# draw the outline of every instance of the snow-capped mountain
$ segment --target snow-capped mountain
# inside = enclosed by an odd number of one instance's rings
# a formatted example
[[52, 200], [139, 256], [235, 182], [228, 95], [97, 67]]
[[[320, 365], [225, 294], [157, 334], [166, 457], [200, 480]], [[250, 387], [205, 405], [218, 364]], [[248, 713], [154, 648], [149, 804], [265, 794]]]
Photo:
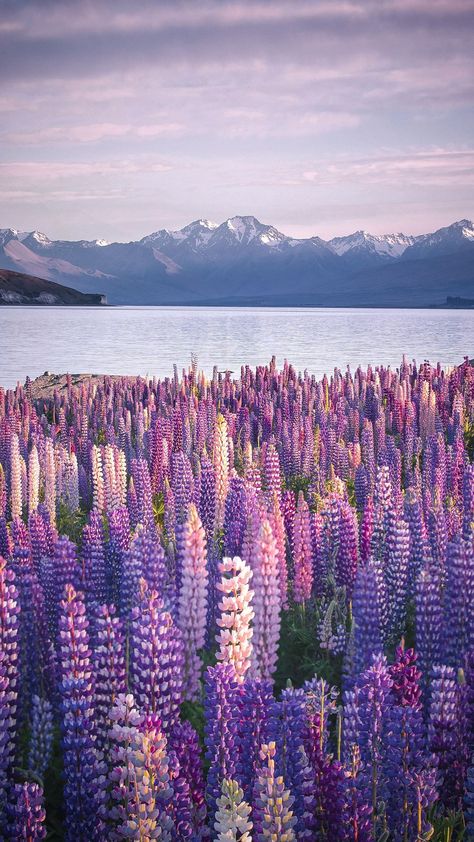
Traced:
[[363, 304], [380, 303], [440, 303], [440, 295], [474, 296], [474, 225], [468, 220], [462, 220], [432, 233], [415, 237], [402, 234], [373, 235], [363, 231], [325, 241], [317, 236], [301, 239], [287, 236], [274, 227], [248, 215], [232, 217], [220, 224], [204, 219], [195, 220], [180, 230], [160, 229], [135, 242], [111, 243], [103, 239], [70, 241], [52, 240], [40, 231], [23, 232], [13, 228], [0, 230], [0, 267], [71, 285], [84, 292], [104, 292], [111, 303], [169, 303], [215, 301], [240, 302], [258, 300], [279, 303]]
[[395, 259], [401, 256], [407, 248], [415, 243], [418, 238], [400, 233], [396, 234], [378, 235], [374, 235], [362, 230], [344, 237], [336, 237], [329, 241], [330, 247], [340, 256], [351, 252], [363, 250], [369, 253], [373, 253], [383, 257], [387, 256]]

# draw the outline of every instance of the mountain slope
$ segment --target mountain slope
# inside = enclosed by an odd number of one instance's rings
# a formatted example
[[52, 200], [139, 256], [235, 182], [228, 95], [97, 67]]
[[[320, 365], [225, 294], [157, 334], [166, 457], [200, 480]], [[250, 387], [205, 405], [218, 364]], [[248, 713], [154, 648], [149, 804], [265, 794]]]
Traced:
[[111, 304], [174, 304], [226, 300], [236, 303], [243, 299], [288, 300], [296, 305], [309, 299], [330, 305], [371, 306], [405, 306], [410, 300], [439, 305], [449, 295], [474, 296], [474, 225], [468, 220], [462, 220], [433, 233], [414, 237], [403, 234], [374, 235], [363, 231], [325, 241], [316, 236], [304, 239], [292, 238], [250, 216], [234, 216], [219, 225], [206, 219], [196, 220], [178, 231], [162, 229], [130, 243], [109, 243], [103, 240], [53, 241], [40, 232], [21, 232], [14, 229], [0, 230], [0, 266], [71, 285], [84, 292], [104, 292]]
[[65, 286], [33, 276], [4, 269], [0, 269], [0, 305], [15, 305], [19, 304], [40, 305], [95, 306], [107, 303], [104, 296], [98, 293], [92, 294], [85, 294]]

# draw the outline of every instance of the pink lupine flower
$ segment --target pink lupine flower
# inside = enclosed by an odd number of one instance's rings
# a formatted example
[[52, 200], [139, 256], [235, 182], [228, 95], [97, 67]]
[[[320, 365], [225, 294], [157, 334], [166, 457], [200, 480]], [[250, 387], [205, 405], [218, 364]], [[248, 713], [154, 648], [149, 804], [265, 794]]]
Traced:
[[200, 686], [201, 661], [198, 652], [204, 647], [206, 631], [208, 578], [205, 532], [194, 504], [190, 504], [188, 517], [183, 527], [182, 540], [183, 556], [181, 560], [182, 564], [178, 611], [178, 624], [182, 633], [184, 649], [184, 697], [190, 700], [198, 699]]
[[251, 671], [253, 677], [266, 680], [271, 678], [276, 668], [280, 628], [280, 612], [279, 569], [277, 545], [269, 521], [264, 519], [257, 540], [255, 564], [253, 580], [254, 592], [254, 612], [253, 645]]
[[242, 683], [250, 666], [252, 654], [252, 636], [253, 632], [250, 624], [254, 616], [254, 612], [252, 606], [253, 592], [249, 587], [249, 583], [252, 577], [252, 572], [248, 564], [237, 556], [233, 558], [225, 558], [218, 564], [222, 579], [216, 586], [223, 596], [219, 603], [220, 615], [216, 622], [220, 630], [216, 636], [216, 640], [219, 648], [216, 656], [219, 661], [225, 664], [231, 664], [234, 668], [238, 681]]

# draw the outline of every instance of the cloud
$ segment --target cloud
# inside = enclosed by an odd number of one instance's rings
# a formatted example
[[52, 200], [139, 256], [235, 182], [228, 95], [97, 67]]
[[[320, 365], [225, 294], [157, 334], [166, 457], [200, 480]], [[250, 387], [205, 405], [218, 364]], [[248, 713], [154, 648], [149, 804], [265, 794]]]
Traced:
[[183, 134], [184, 126], [179, 123], [169, 123], [133, 126], [129, 124], [99, 123], [94, 124], [84, 125], [45, 128], [34, 132], [26, 132], [8, 133], [3, 136], [3, 140], [11, 144], [20, 145], [42, 145], [59, 142], [74, 143], [96, 143], [101, 140], [113, 138], [122, 138], [128, 136], [134, 136], [138, 138], [153, 138], [165, 136], [177, 136]]
[[344, 161], [330, 162], [317, 169], [307, 170], [302, 173], [302, 180], [298, 183], [309, 182], [318, 185], [353, 182], [371, 185], [375, 184], [397, 186], [405, 184], [425, 186], [429, 185], [448, 186], [474, 184], [474, 149], [466, 150], [427, 150], [401, 154], [381, 155], [377, 157]]

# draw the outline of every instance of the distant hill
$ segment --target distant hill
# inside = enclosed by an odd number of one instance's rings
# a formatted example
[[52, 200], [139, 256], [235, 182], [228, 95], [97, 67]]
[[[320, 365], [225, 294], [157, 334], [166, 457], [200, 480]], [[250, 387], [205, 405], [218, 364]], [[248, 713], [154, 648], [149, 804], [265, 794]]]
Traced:
[[33, 276], [5, 269], [0, 269], [0, 305], [18, 305], [24, 304], [31, 305], [94, 306], [106, 303], [105, 296], [98, 293], [91, 293], [85, 294], [69, 287]]
[[40, 276], [56, 282], [70, 284], [85, 293], [104, 292], [112, 304], [264, 304], [270, 306], [367, 306], [372, 307], [441, 306], [448, 296], [466, 299], [474, 297], [474, 227], [471, 221], [464, 219], [430, 234], [411, 236], [402, 233], [377, 235], [362, 231], [327, 241], [315, 236], [303, 239], [290, 237], [250, 216], [235, 216], [218, 225], [205, 219], [196, 220], [178, 231], [161, 229], [137, 241], [126, 243], [110, 243], [104, 240], [55, 241], [40, 232], [21, 232], [15, 229], [0, 229], [0, 266]]

